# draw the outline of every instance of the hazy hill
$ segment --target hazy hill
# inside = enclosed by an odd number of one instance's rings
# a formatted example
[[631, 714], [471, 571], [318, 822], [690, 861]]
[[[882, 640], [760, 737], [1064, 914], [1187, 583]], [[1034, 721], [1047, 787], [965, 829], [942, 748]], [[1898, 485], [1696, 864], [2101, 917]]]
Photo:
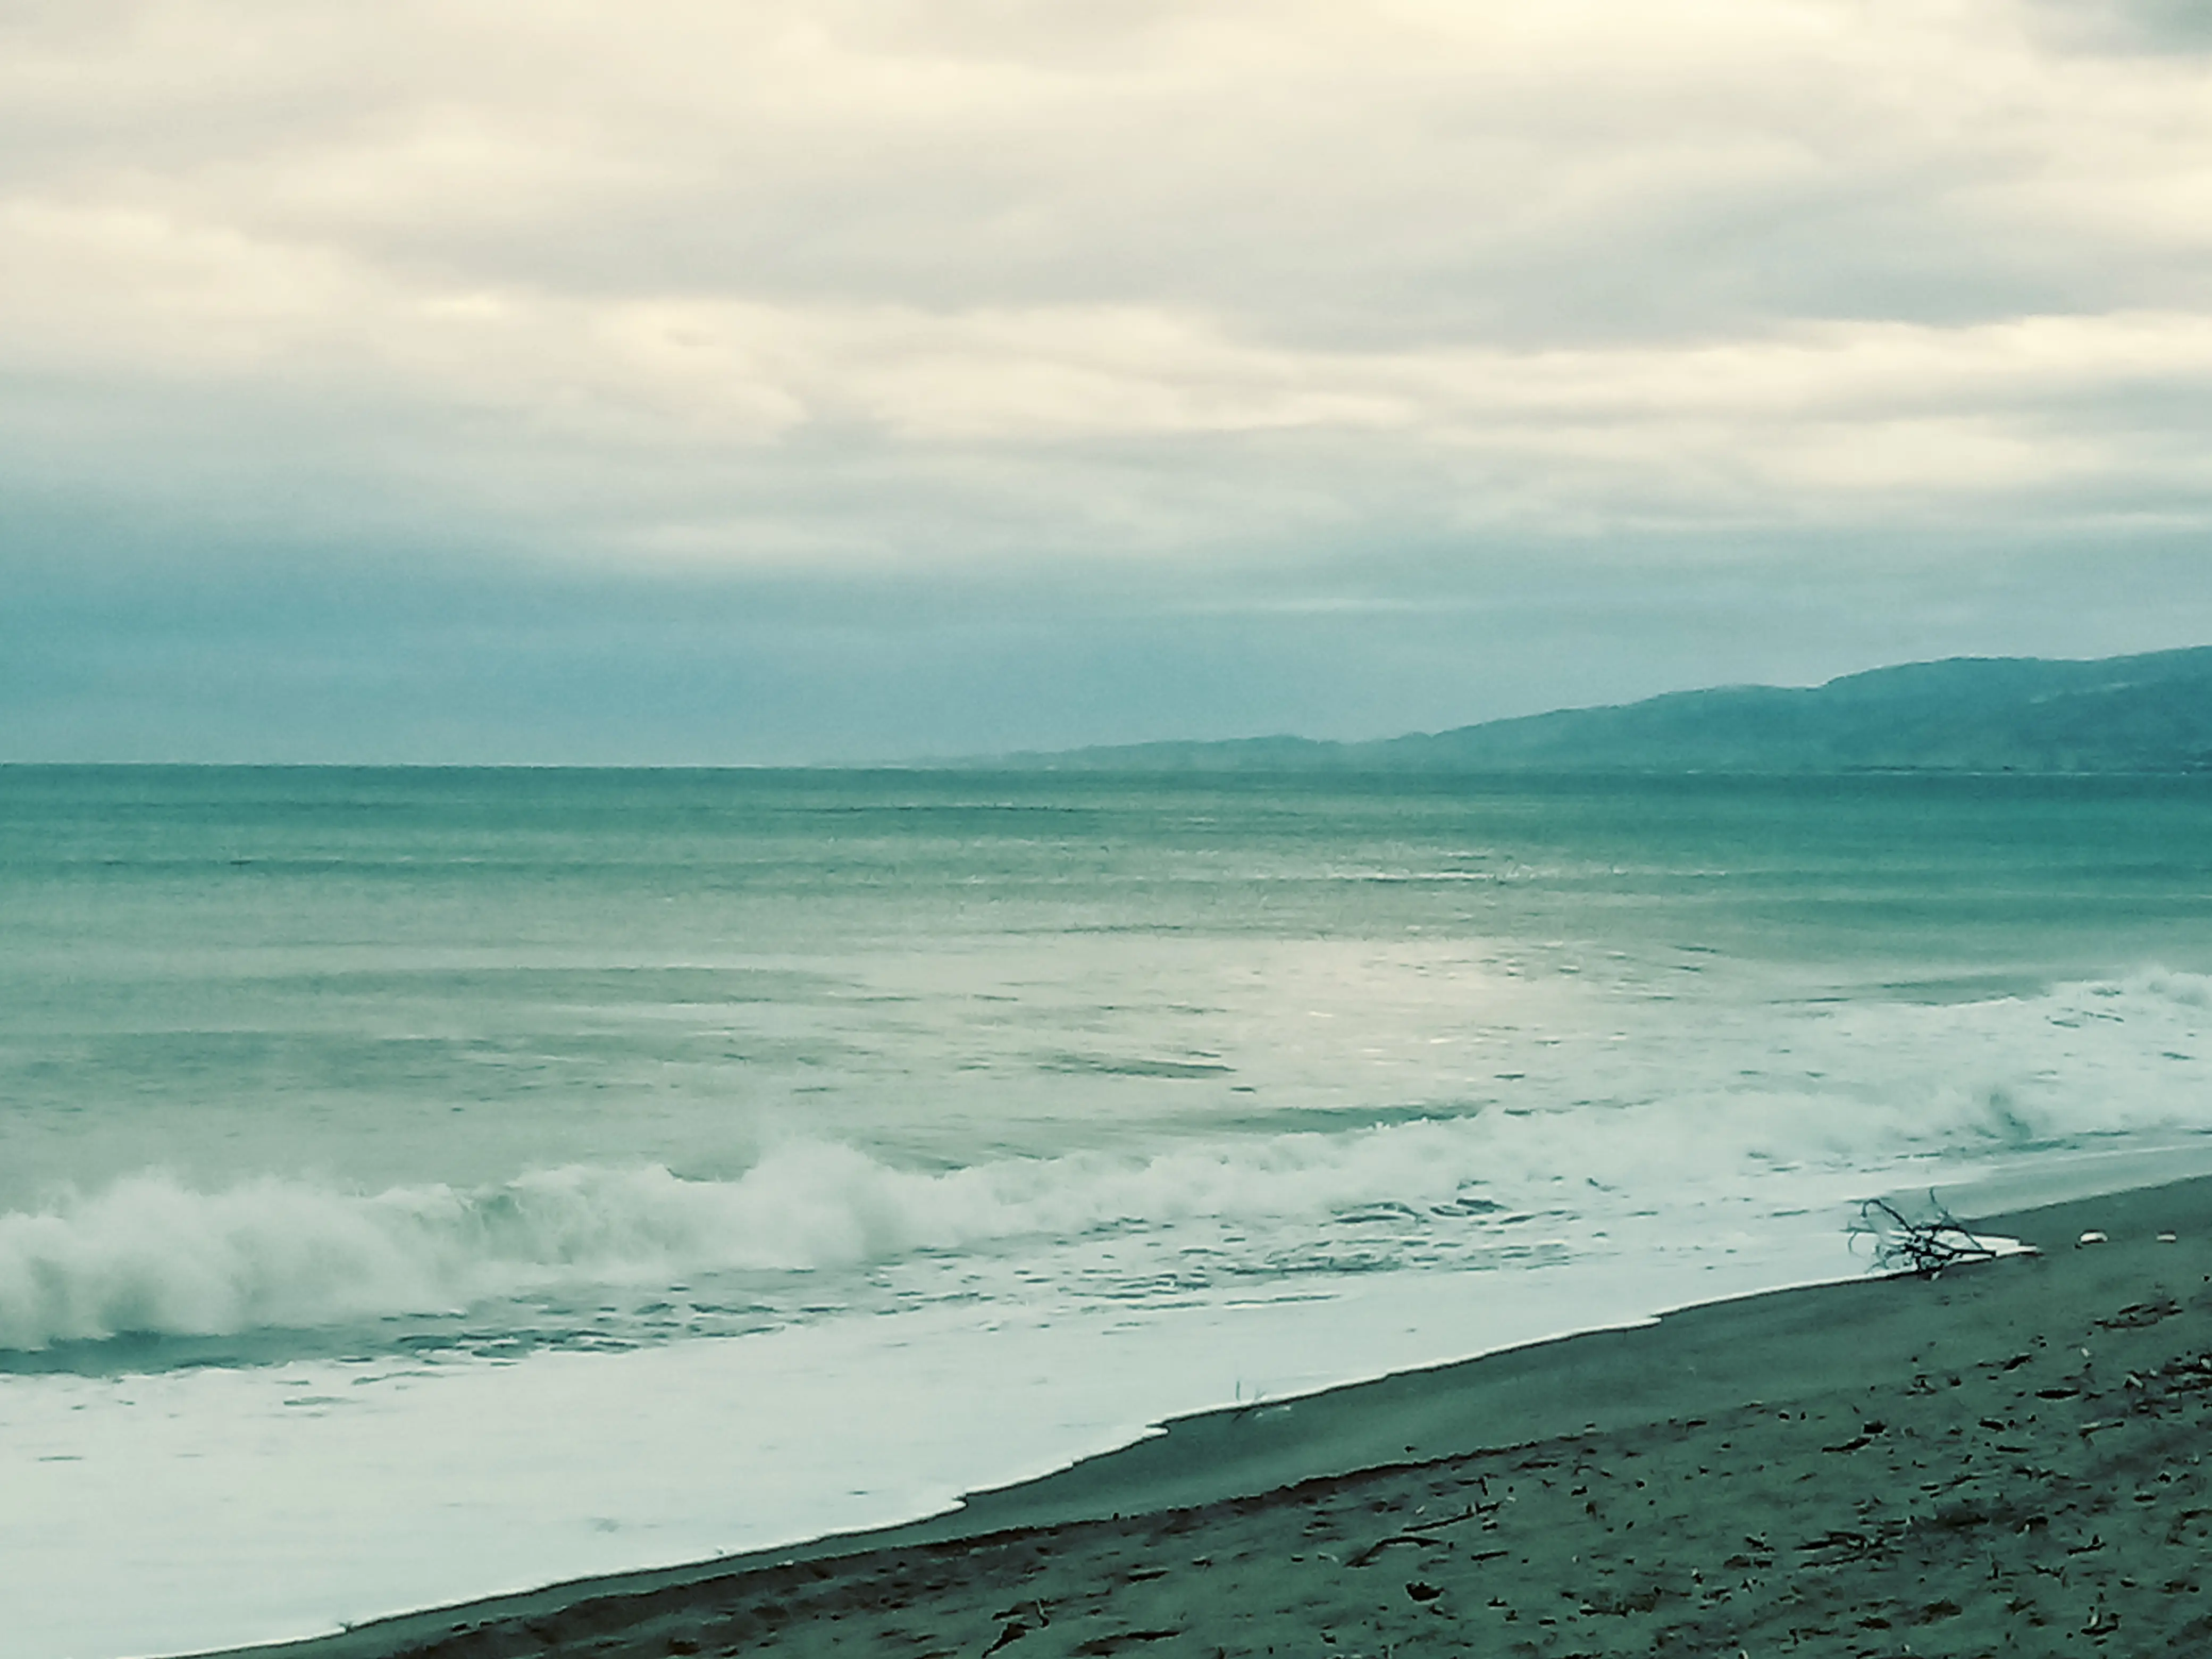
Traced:
[[1341, 744], [1282, 736], [1221, 742], [1155, 743], [1010, 757], [1013, 764], [1071, 770], [1257, 770], [1327, 769], [1440, 771], [1609, 771], [1789, 772], [1881, 769], [2051, 772], [2166, 772], [2212, 770], [2212, 646], [2092, 661], [1962, 658], [1870, 671], [1811, 688], [1730, 687], [1672, 694], [1632, 704], [1572, 709], [1375, 742]]

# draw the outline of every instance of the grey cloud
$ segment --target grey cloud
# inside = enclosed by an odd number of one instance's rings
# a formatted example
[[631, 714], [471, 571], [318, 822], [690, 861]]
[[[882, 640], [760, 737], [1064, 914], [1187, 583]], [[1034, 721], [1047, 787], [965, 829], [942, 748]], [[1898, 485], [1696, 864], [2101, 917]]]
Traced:
[[[1158, 571], [1108, 582], [1097, 570], [869, 580], [684, 578], [637, 583], [585, 575], [519, 585], [483, 568], [412, 569], [331, 556], [280, 574], [207, 565], [101, 585], [66, 571], [15, 586], [0, 626], [0, 758], [729, 763], [854, 761], [1171, 736], [1215, 737], [1280, 730], [1361, 738], [1573, 703], [1616, 701], [1726, 678], [1802, 683], [1868, 665], [1969, 650], [2094, 653], [2186, 643], [2212, 629], [2212, 597], [2187, 578], [2202, 545], [2141, 537], [2107, 544], [2094, 568], [2069, 549], [2045, 546], [2005, 562], [1967, 559], [1948, 540], [1887, 548], [1873, 560], [1850, 544], [1588, 550], [1522, 545], [1399, 547], [1360, 574], [1338, 565], [1277, 579], [1264, 596], [1217, 573], [1194, 586]], [[1413, 575], [1426, 583], [1420, 607], [1360, 604]], [[1609, 556], [1602, 586], [1586, 577]]]
[[2054, 39], [2073, 46], [2106, 51], [2186, 53], [2212, 52], [2212, 12], [2197, 0], [2035, 0], [2045, 27]]
[[[1824, 77], [1789, 61], [1783, 85], [1643, 82], [1616, 64], [1592, 86], [1468, 80], [1419, 60], [1317, 68], [1280, 87], [1265, 71], [1177, 81], [1167, 70], [1187, 34], [1151, 13], [1134, 22], [1007, 6], [896, 12], [880, 33], [831, 8], [825, 36], [846, 27], [856, 74], [901, 52], [915, 72], [1012, 66], [1037, 84], [963, 118], [935, 106], [787, 112], [756, 106], [774, 80], [738, 72], [719, 106], [696, 88], [661, 110], [617, 50], [601, 84], [528, 31], [503, 65], [478, 31], [436, 52], [436, 13], [401, 10], [382, 32], [328, 9], [302, 9], [324, 27], [270, 25], [202, 86], [185, 76], [100, 98], [96, 71], [54, 91], [15, 155], [43, 155], [79, 179], [116, 170], [172, 181], [179, 198], [268, 234], [330, 240], [442, 280], [556, 288], [591, 296], [702, 291], [956, 307], [1139, 301], [1204, 308], [1249, 334], [1311, 343], [1508, 338], [1531, 343], [1692, 333], [1807, 314], [1955, 320], [2043, 307], [2154, 303], [2183, 291], [2195, 265], [2154, 247], [2103, 257], [2006, 201], [2002, 190], [2042, 165], [2022, 133], [1988, 123], [1965, 95], [1957, 111], [1919, 110], [1844, 64]], [[410, 148], [451, 128], [459, 111], [499, 142], [538, 151], [553, 176], [543, 189], [485, 186], [438, 209], [402, 193], [384, 205], [313, 179], [405, 171]]]
[[2203, 538], [2211, 523], [2211, 74], [2193, 10], [2152, 3], [2086, 10], [1717, 6], [1694, 41], [1626, 0], [1616, 14], [1245, 3], [671, 6], [638, 13], [89, 0], [0, 18], [0, 568], [15, 596], [0, 708], [15, 747], [212, 753], [267, 712], [271, 750], [337, 743], [365, 757], [804, 758], [1277, 728], [1355, 737], [1723, 678], [1801, 678], [1947, 649], [2116, 650], [2186, 641], [2207, 625]]

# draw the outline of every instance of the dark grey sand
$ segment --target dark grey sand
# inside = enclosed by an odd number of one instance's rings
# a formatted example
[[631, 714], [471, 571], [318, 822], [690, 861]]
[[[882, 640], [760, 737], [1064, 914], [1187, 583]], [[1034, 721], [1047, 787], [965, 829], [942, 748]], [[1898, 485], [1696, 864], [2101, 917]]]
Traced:
[[2201, 1460], [2212, 1438], [2212, 1182], [2198, 1181], [1985, 1220], [2041, 1252], [1919, 1280], [1871, 1280], [1688, 1310], [1643, 1329], [1588, 1335], [1290, 1402], [1182, 1421], [1160, 1437], [918, 1525], [750, 1558], [587, 1583], [402, 1619], [269, 1652], [311, 1659], [398, 1659], [398, 1656], [838, 1654], [1060, 1656], [1724, 1655], [2212, 1654], [2212, 1485]]

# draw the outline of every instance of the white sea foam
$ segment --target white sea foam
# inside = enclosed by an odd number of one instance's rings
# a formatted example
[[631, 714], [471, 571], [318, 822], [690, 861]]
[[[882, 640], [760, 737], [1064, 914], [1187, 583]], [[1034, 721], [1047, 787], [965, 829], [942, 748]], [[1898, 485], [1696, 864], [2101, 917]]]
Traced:
[[1122, 1310], [1045, 1319], [953, 1304], [891, 1318], [835, 1318], [741, 1340], [687, 1342], [618, 1354], [535, 1353], [513, 1364], [421, 1367], [324, 1361], [127, 1377], [15, 1376], [0, 1392], [0, 1439], [18, 1459], [0, 1515], [0, 1592], [9, 1659], [179, 1652], [303, 1637], [402, 1609], [905, 1520], [947, 1507], [963, 1490], [1029, 1478], [1137, 1437], [1167, 1416], [1262, 1394], [1270, 1398], [1595, 1325], [1631, 1323], [1672, 1304], [1850, 1272], [1835, 1239], [1777, 1237], [1759, 1259], [1665, 1259], [1577, 1276], [1571, 1269], [1498, 1277], [1481, 1298], [1447, 1278], [1411, 1276], [1285, 1285], [1285, 1297], [1221, 1308]]
[[848, 1146], [800, 1142], [781, 1146], [735, 1181], [684, 1180], [659, 1167], [557, 1169], [474, 1192], [435, 1186], [358, 1195], [295, 1181], [263, 1180], [213, 1193], [193, 1192], [164, 1174], [137, 1176], [44, 1213], [0, 1216], [0, 1343], [17, 1350], [129, 1333], [215, 1334], [460, 1309], [485, 1299], [568, 1282], [664, 1282], [715, 1271], [794, 1272], [847, 1267], [1036, 1235], [1063, 1239], [1113, 1225], [1166, 1227], [1192, 1216], [1252, 1224], [1322, 1218], [1348, 1204], [1448, 1200], [1470, 1159], [1463, 1129], [1417, 1123], [1347, 1135], [1296, 1134], [1175, 1152], [1138, 1164], [1097, 1156], [1009, 1160], [936, 1173], [898, 1170]]
[[21, 1351], [130, 1333], [208, 1336], [453, 1311], [560, 1286], [665, 1286], [717, 1272], [787, 1275], [906, 1262], [911, 1276], [929, 1262], [947, 1283], [1015, 1241], [1031, 1278], [1155, 1277], [1202, 1253], [1212, 1271], [1233, 1274], [1327, 1265], [1331, 1229], [1351, 1229], [1363, 1268], [1471, 1261], [1530, 1210], [1588, 1234], [1628, 1215], [1748, 1201], [1771, 1209], [1837, 1199], [1910, 1161], [2203, 1127], [2203, 977], [2159, 972], [2028, 998], [1945, 1006], [1863, 1003], [1760, 1017], [1755, 1031], [1708, 1030], [1711, 1064], [1692, 1068], [1670, 1051], [1648, 1075], [1628, 1048], [1601, 1079], [1610, 1096], [1568, 1103], [1532, 1093], [1529, 1103], [1334, 1132], [1249, 1133], [1190, 1139], [1146, 1158], [1091, 1152], [1054, 1158], [1005, 1158], [938, 1171], [902, 1168], [848, 1144], [790, 1140], [731, 1180], [686, 1179], [660, 1166], [556, 1168], [473, 1190], [434, 1184], [367, 1194], [274, 1177], [206, 1192], [151, 1172], [29, 1212], [0, 1215], [0, 1346]]

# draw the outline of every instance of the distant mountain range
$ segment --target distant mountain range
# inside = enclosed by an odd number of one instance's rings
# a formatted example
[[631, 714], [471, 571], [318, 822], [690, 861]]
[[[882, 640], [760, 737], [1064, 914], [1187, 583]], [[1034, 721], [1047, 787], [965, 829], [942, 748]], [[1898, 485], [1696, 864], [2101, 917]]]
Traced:
[[1370, 770], [1438, 772], [1614, 772], [1792, 773], [1859, 771], [2163, 773], [2212, 771], [2212, 646], [2096, 660], [1960, 658], [1857, 672], [1813, 688], [1735, 686], [1671, 694], [1625, 705], [1577, 708], [1371, 742], [1335, 743], [1281, 736], [1213, 742], [1160, 742], [1006, 757], [999, 763], [1037, 769], [1155, 771]]

